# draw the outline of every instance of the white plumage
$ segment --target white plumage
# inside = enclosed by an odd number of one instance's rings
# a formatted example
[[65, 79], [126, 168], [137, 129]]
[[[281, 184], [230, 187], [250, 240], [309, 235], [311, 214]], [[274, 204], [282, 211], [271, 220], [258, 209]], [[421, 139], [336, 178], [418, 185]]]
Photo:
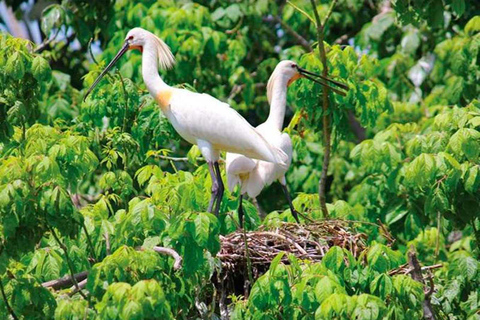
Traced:
[[[265, 123], [254, 129], [249, 123], [227, 104], [207, 94], [194, 93], [185, 89], [174, 88], [166, 84], [158, 73], [158, 68], [168, 69], [174, 66], [175, 59], [170, 49], [160, 38], [141, 28], [134, 28], [127, 34], [124, 44], [117, 54], [97, 78], [85, 95], [84, 100], [103, 77], [128, 50], [137, 49], [142, 52], [142, 75], [147, 88], [178, 133], [187, 141], [198, 146], [207, 162], [212, 180], [212, 195], [208, 209], [218, 215], [224, 189], [219, 166], [220, 151], [227, 151], [227, 174], [231, 190], [237, 184], [241, 185], [242, 196], [245, 192], [253, 197], [257, 196], [265, 186], [278, 179], [281, 183], [293, 214], [298, 222], [297, 213], [293, 207], [286, 187], [285, 174], [291, 162], [292, 146], [289, 136], [281, 133], [285, 112], [287, 86], [300, 77], [305, 77], [328, 87], [336, 93], [345, 94], [329, 86], [326, 81], [334, 83], [348, 90], [347, 86], [324, 76], [314, 74], [299, 67], [293, 61], [283, 61], [278, 64], [267, 85], [267, 94], [271, 107], [270, 115]], [[239, 214], [243, 211], [240, 200]], [[309, 75], [318, 76], [321, 80], [313, 78]]]
[[184, 89], [174, 88], [168, 85], [163, 81], [158, 73], [159, 66], [164, 69], [172, 67], [175, 62], [174, 57], [169, 48], [163, 41], [153, 34], [141, 28], [134, 28], [127, 34], [124, 45], [87, 92], [86, 97], [106, 73], [120, 58], [128, 49], [139, 49], [142, 53], [142, 73], [143, 79], [150, 93], [158, 103], [164, 113], [176, 130], [184, 139], [193, 144], [197, 144], [208, 164], [212, 181], [212, 197], [210, 201], [208, 210], [212, 211], [215, 204], [214, 212], [218, 214], [223, 193], [223, 184], [218, 163], [220, 151], [234, 152], [256, 159], [273, 162], [281, 166], [286, 166], [288, 156], [280, 149], [271, 145], [265, 138], [242, 117], [227, 104], [218, 100], [207, 94], [195, 93]]
[[[285, 166], [288, 157], [282, 150], [275, 147], [270, 143], [237, 112], [228, 105], [206, 94], [202, 94], [194, 93], [184, 89], [171, 89], [173, 91], [169, 105], [163, 109], [165, 115], [170, 121], [176, 130], [184, 139], [193, 144], [198, 144], [200, 148], [209, 145], [213, 152], [217, 152], [221, 150], [240, 153], [249, 157], [268, 161], [278, 163], [279, 166]], [[218, 156], [212, 158], [207, 154], [203, 154], [207, 161], [218, 161]]]
[[[286, 166], [254, 159], [244, 155], [232, 153], [227, 153], [226, 160], [226, 164], [228, 187], [232, 192], [237, 184], [239, 185], [241, 195], [247, 194], [252, 198], [257, 197], [265, 187], [278, 180], [283, 187], [292, 210], [292, 214], [296, 217], [296, 212], [291, 203], [286, 186], [286, 182], [285, 175], [291, 163], [293, 150], [291, 140], [288, 134], [282, 133], [282, 129], [286, 107], [287, 89], [290, 84], [301, 76], [297, 69], [295, 62], [286, 60], [281, 62], [277, 65], [268, 82], [267, 89], [267, 95], [270, 105], [270, 111], [268, 119], [256, 128], [259, 133], [273, 146], [281, 150], [287, 155]], [[239, 216], [243, 215], [241, 204], [240, 198]]]

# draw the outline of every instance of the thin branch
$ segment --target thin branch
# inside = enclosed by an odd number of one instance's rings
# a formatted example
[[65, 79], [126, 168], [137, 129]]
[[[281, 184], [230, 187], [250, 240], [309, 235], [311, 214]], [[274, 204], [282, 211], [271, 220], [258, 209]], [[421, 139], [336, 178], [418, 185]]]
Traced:
[[336, 4], [337, 0], [333, 0], [335, 1], [332, 1], [331, 5], [322, 25], [323, 29], [325, 27], [333, 12], [333, 10]]
[[13, 309], [9, 303], [8, 299], [5, 292], [3, 284], [2, 279], [0, 279], [0, 290], [7, 309], [10, 314], [14, 320], [18, 320], [19, 319], [16, 315]]
[[117, 68], [117, 73], [119, 76], [121, 81], [123, 92], [125, 103], [124, 119], [123, 120], [122, 132], [125, 132], [127, 128], [127, 122], [128, 104], [128, 96], [125, 85], [124, 80], [119, 70]]
[[274, 19], [281, 25], [283, 29], [293, 37], [296, 41], [299, 44], [308, 52], [312, 52], [312, 49], [309, 42], [286, 23], [278, 16], [277, 15]]
[[[315, 25], [316, 25], [316, 23], [310, 15], [306, 12], [300, 8], [296, 5], [291, 2], [292, 1], [287, 0], [287, 3], [295, 9], [301, 13], [306, 17]], [[316, 7], [315, 10], [316, 12]]]
[[[59, 32], [57, 31], [53, 38], [45, 38], [45, 40], [34, 49], [33, 52], [38, 54], [48, 49], [48, 48], [52, 48], [55, 45], [62, 42], [63, 41], [55, 41], [57, 36]], [[68, 47], [72, 41], [76, 38], [76, 33], [71, 33], [66, 39], [65, 43], [65, 47]]]
[[106, 249], [106, 254], [107, 256], [111, 254], [111, 248], [109, 236], [109, 233], [106, 231], [104, 234]]
[[95, 261], [94, 262], [98, 261], [95, 252], [91, 238], [84, 221], [82, 223], [82, 227], [85, 233], [87, 240], [87, 245], [89, 248], [90, 252], [92, 256], [91, 258]]
[[[179, 162], [187, 162], [190, 160], [186, 157], [173, 157], [162, 155], [157, 155], [157, 154], [153, 156], [155, 157], [164, 160]], [[201, 160], [204, 158], [196, 158]]]
[[74, 286], [73, 286], [69, 289], [72, 291], [68, 294], [70, 297], [84, 289], [86, 287], [87, 281], [89, 279], [85, 279], [78, 283], [78, 288]]
[[[182, 264], [182, 258], [174, 249], [163, 247], [157, 246], [155, 246], [151, 249], [160, 254], [162, 254], [169, 255], [174, 258], [175, 261], [173, 267], [175, 271], [179, 270], [181, 268]], [[137, 247], [136, 250], [140, 251], [144, 251], [148, 248], [141, 247]]]
[[[253, 278], [252, 269], [252, 265], [249, 252], [248, 242], [245, 228], [243, 228], [243, 237], [245, 249], [245, 256], [247, 264], [247, 267], [248, 281], [245, 281], [244, 286], [244, 294], [247, 299], [248, 297], [248, 287], [252, 285], [254, 281]], [[234, 221], [236, 220], [231, 219]]]
[[[328, 112], [329, 108], [329, 88], [323, 85], [322, 104], [322, 108], [324, 148], [324, 156], [321, 175], [319, 183], [319, 189], [318, 191], [320, 204], [322, 212], [325, 218], [329, 218], [329, 213], [326, 204], [326, 186], [331, 150], [331, 139], [330, 116]], [[319, 55], [320, 60], [323, 66], [322, 74], [324, 77], [328, 77], [328, 68], [325, 48], [324, 43], [324, 33], [325, 23], [327, 23], [336, 4], [337, 0], [333, 0], [328, 13], [327, 14], [323, 25], [318, 13], [315, 0], [310, 0], [316, 22], [316, 27], [318, 43]]]
[[437, 211], [437, 233], [436, 240], [435, 249], [434, 256], [435, 254], [435, 259], [437, 259], [439, 254], [440, 248], [440, 238], [441, 218], [440, 211]]
[[93, 52], [91, 47], [92, 41], [93, 43], [93, 38], [90, 38], [89, 42], [88, 43], [88, 50], [91, 57], [93, 61], [97, 66], [98, 64], [98, 62], [93, 54]]
[[57, 243], [61, 248], [65, 254], [65, 258], [67, 262], [73, 283], [76, 288], [82, 297], [86, 300], [88, 300], [86, 295], [81, 291], [78, 285], [78, 283], [75, 277], [75, 273], [74, 268], [69, 256], [67, 247], [60, 240], [54, 229], [52, 227], [48, 226], [49, 229], [54, 238]]
[[[163, 155], [157, 154], [155, 154], [151, 156], [164, 160], [176, 162], [187, 162], [189, 161], [188, 157], [174, 157]], [[198, 157], [197, 156], [196, 161], [204, 161], [206, 160], [202, 157]], [[217, 162], [221, 163], [225, 162], [225, 159], [220, 158]]]

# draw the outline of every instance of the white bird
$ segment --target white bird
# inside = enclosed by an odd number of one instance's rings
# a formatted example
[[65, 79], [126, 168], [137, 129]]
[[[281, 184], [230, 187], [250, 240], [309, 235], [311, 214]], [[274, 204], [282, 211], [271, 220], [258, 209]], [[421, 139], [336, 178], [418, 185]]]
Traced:
[[213, 212], [218, 215], [223, 194], [224, 188], [218, 163], [221, 151], [233, 152], [257, 159], [274, 163], [280, 166], [285, 166], [289, 158], [279, 147], [274, 147], [261, 135], [238, 113], [227, 104], [218, 100], [207, 94], [194, 93], [185, 89], [171, 87], [163, 81], [158, 72], [158, 68], [169, 69], [174, 65], [175, 59], [168, 46], [159, 38], [150, 32], [140, 28], [134, 28], [128, 32], [124, 44], [118, 53], [97, 78], [85, 95], [85, 99], [102, 78], [129, 49], [138, 49], [142, 54], [142, 76], [147, 88], [159, 105], [163, 113], [172, 124], [176, 131], [187, 141], [198, 146], [203, 156], [207, 162], [212, 180], [212, 194], [209, 204], [208, 211]]
[[244, 195], [247, 194], [252, 198], [256, 198], [265, 187], [278, 180], [281, 185], [288, 202], [291, 212], [296, 221], [299, 222], [298, 213], [294, 207], [288, 191], [285, 175], [291, 163], [293, 150], [291, 139], [287, 133], [282, 133], [282, 129], [286, 110], [287, 90], [289, 85], [299, 78], [304, 77], [319, 83], [328, 87], [337, 93], [345, 95], [345, 93], [337, 89], [331, 87], [324, 82], [309, 76], [310, 75], [316, 76], [340, 86], [344, 89], [349, 90], [347, 86], [338, 82], [310, 72], [298, 66], [294, 61], [285, 60], [278, 63], [267, 84], [267, 96], [270, 107], [270, 112], [267, 120], [255, 128], [273, 146], [282, 150], [288, 155], [287, 166], [281, 166], [271, 162], [267, 162], [250, 158], [244, 155], [233, 153], [227, 153], [226, 158], [226, 166], [228, 187], [232, 192], [238, 184], [240, 191], [238, 213], [240, 226], [243, 225], [243, 214], [242, 200]]

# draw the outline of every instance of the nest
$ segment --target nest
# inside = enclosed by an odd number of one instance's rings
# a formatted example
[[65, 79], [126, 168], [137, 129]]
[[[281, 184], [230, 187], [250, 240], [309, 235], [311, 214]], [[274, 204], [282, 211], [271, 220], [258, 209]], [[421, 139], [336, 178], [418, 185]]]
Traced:
[[305, 225], [292, 224], [286, 223], [275, 229], [268, 229], [264, 227], [259, 230], [245, 233], [241, 230], [220, 238], [221, 242], [221, 249], [217, 256], [222, 261], [222, 273], [236, 277], [245, 272], [247, 264], [246, 246], [248, 249], [248, 255], [252, 268], [253, 277], [257, 278], [268, 270], [271, 262], [280, 252], [288, 253], [282, 257], [283, 262], [288, 263], [288, 254], [292, 254], [300, 259], [315, 262], [321, 261], [328, 250], [334, 246], [339, 246], [348, 250], [356, 257], [366, 248], [365, 241], [367, 235], [355, 232], [346, 222], [339, 220], [329, 220]]

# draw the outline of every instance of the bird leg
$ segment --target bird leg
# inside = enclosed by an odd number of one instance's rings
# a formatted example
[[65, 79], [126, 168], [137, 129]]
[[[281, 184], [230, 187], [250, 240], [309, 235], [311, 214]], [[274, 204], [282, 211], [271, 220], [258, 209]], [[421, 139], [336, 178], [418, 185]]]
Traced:
[[224, 191], [224, 187], [219, 166], [218, 161], [214, 161], [214, 167], [216, 174], [216, 178], [217, 182], [215, 210], [214, 211], [215, 215], [218, 216], [222, 199], [223, 197]]
[[294, 207], [289, 193], [286, 184], [281, 183], [282, 188], [287, 200], [290, 207], [291, 212], [297, 223], [300, 223], [298, 216], [298, 213]]
[[243, 219], [244, 215], [243, 206], [242, 201], [243, 203], [243, 194], [240, 194], [239, 197], [238, 213], [238, 216], [240, 228], [243, 228]]
[[208, 166], [211, 178], [212, 179], [211, 196], [208, 208], [208, 212], [212, 213], [213, 207], [217, 197], [218, 188], [219, 188], [215, 172], [214, 166], [212, 162], [208, 162]]

